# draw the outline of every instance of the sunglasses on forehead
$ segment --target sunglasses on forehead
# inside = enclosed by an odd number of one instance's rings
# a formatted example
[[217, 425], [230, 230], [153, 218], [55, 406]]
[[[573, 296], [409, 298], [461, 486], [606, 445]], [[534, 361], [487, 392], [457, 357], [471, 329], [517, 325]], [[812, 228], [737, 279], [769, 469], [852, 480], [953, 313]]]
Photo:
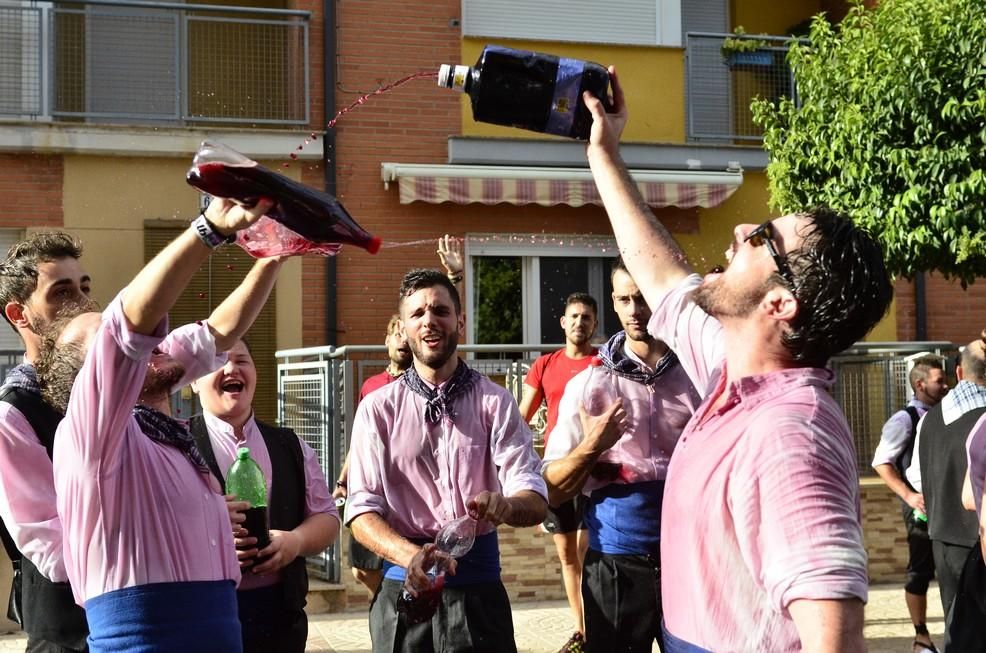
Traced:
[[748, 242], [755, 247], [766, 246], [770, 254], [774, 261], [780, 275], [792, 288], [794, 285], [794, 277], [786, 261], [779, 253], [775, 243], [774, 230], [771, 221], [766, 221], [754, 229], [745, 237], [744, 242]]

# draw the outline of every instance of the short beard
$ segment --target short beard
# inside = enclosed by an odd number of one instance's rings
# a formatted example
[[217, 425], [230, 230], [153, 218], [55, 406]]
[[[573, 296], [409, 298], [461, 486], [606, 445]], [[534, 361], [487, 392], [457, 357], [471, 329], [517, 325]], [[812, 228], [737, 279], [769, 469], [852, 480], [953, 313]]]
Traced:
[[408, 344], [412, 352], [413, 359], [434, 370], [438, 370], [450, 360], [456, 354], [459, 335], [457, 331], [455, 331], [446, 336], [443, 343], [443, 348], [438, 351], [423, 351], [417, 347], [417, 343], [409, 341]]
[[758, 288], [749, 290], [739, 294], [734, 293], [722, 283], [722, 276], [711, 284], [700, 285], [693, 293], [692, 298], [696, 305], [711, 316], [718, 318], [745, 318], [753, 313], [763, 298], [769, 285], [766, 283]]
[[152, 400], [166, 397], [170, 394], [171, 390], [183, 377], [185, 370], [180, 364], [174, 364], [163, 370], [154, 369], [149, 367], [141, 390], [140, 397], [143, 400]]

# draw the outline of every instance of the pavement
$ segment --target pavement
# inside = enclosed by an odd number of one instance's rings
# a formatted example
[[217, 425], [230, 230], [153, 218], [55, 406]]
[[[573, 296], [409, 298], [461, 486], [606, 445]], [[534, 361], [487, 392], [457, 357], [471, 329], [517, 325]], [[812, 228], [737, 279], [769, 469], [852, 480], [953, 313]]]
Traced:
[[[910, 653], [914, 632], [906, 610], [901, 585], [871, 585], [866, 612], [865, 635], [870, 653]], [[571, 634], [571, 619], [566, 602], [557, 601], [538, 603], [520, 603], [512, 605], [516, 641], [519, 653], [555, 653]], [[311, 615], [307, 653], [365, 653], [371, 651], [366, 612]], [[937, 586], [933, 585], [928, 594], [928, 627], [935, 642], [941, 647], [944, 622]], [[24, 651], [27, 638], [19, 634], [0, 635], [0, 652]]]

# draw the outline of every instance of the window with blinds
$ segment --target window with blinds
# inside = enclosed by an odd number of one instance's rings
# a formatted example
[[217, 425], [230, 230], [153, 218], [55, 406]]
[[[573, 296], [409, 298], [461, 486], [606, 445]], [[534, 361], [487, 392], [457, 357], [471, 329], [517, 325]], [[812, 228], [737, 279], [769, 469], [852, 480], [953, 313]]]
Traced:
[[[169, 314], [169, 323], [172, 328], [207, 318], [213, 309], [227, 297], [242, 281], [255, 261], [237, 246], [224, 246], [215, 251], [194, 277]], [[257, 370], [257, 384], [254, 402], [254, 409], [258, 418], [269, 423], [276, 422], [276, 398], [277, 384], [275, 356], [276, 338], [275, 290], [245, 338], [251, 350]], [[187, 227], [187, 223], [165, 222], [145, 222], [144, 237], [145, 262], [150, 260]], [[196, 397], [183, 393], [183, 417], [201, 411]]]
[[681, 0], [610, 0], [606, 3], [595, 0], [541, 0], [535, 3], [528, 0], [462, 0], [462, 29], [465, 36], [559, 41], [572, 42], [642, 45], [681, 46]]

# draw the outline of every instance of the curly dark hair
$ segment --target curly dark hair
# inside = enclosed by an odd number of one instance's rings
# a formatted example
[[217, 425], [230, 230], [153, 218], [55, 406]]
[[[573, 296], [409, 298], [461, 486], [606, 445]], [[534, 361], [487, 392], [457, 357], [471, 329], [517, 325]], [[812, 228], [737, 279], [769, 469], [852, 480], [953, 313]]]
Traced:
[[420, 268], [413, 269], [406, 273], [401, 282], [399, 293], [399, 305], [406, 298], [421, 289], [441, 286], [449, 292], [457, 315], [462, 313], [460, 296], [454, 285], [445, 274], [437, 270]]
[[64, 414], [66, 411], [72, 387], [85, 358], [86, 350], [77, 342], [58, 343], [58, 339], [64, 329], [77, 313], [73, 312], [57, 317], [42, 333], [40, 352], [35, 363], [36, 373], [41, 389], [43, 399]]
[[[79, 260], [82, 254], [82, 245], [76, 238], [64, 232], [52, 232], [46, 231], [33, 234], [11, 246], [0, 266], [0, 308], [11, 302], [25, 303], [36, 289], [38, 276], [38, 264], [71, 257]], [[0, 311], [8, 322], [5, 311]]]
[[[793, 292], [798, 302], [798, 312], [781, 341], [794, 360], [809, 366], [824, 367], [832, 356], [844, 350], [866, 335], [886, 313], [893, 295], [893, 287], [885, 265], [881, 247], [872, 236], [858, 227], [846, 216], [824, 207], [817, 207], [800, 214], [808, 222], [800, 234], [803, 239], [801, 247], [788, 254], [787, 259], [795, 280]], [[775, 273], [776, 280], [783, 285], [787, 284]]]

